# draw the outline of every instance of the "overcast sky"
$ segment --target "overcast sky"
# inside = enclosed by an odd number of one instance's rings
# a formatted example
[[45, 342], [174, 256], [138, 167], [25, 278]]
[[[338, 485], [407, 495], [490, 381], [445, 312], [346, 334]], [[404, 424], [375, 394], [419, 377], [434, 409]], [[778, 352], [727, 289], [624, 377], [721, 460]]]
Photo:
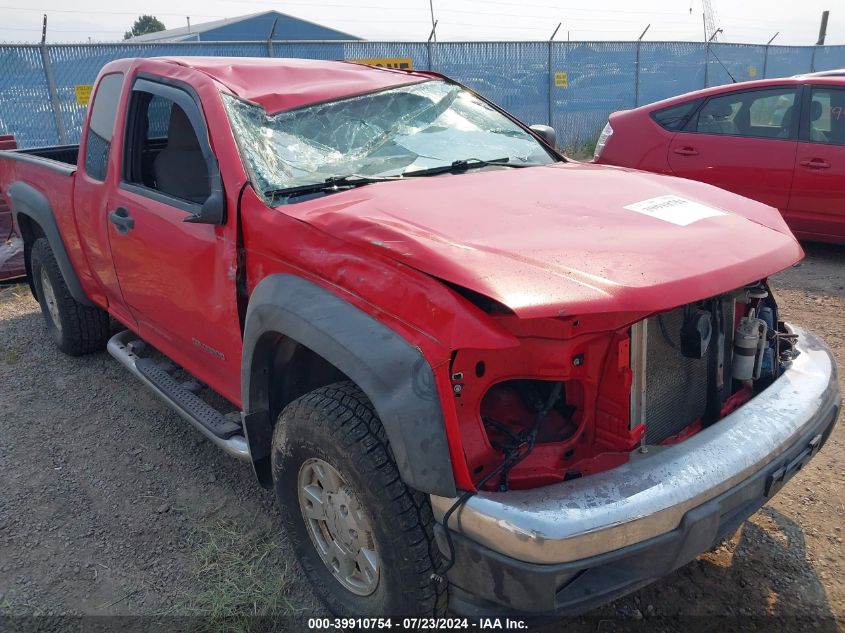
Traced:
[[[41, 14], [48, 13], [48, 42], [119, 41], [140, 12], [154, 14], [168, 27], [184, 26], [189, 15], [193, 24], [273, 9], [373, 40], [426, 40], [431, 26], [429, 0], [361, 0], [353, 3], [342, 0], [302, 0], [275, 2], [267, 0], [146, 0], [142, 3], [116, 0], [28, 0], [0, 0], [0, 42], [31, 42], [40, 40]], [[563, 22], [557, 40], [635, 40], [648, 23], [652, 24], [645, 40], [702, 40], [702, 0], [605, 0], [601, 2], [578, 0], [524, 0], [433, 0], [435, 18], [439, 21], [437, 32], [439, 40], [548, 40], [558, 22]], [[774, 44], [815, 44], [823, 9], [832, 9], [827, 44], [845, 44], [845, 4], [840, 0], [711, 0], [716, 14], [716, 25], [724, 30], [721, 41], [765, 44], [776, 32], [780, 32]]]

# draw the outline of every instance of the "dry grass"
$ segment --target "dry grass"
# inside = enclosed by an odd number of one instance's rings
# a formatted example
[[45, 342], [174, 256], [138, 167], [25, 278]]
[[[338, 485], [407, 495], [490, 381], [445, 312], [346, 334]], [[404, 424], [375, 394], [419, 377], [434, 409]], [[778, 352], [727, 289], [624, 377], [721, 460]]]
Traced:
[[195, 590], [184, 594], [181, 601], [169, 613], [196, 619], [196, 626], [191, 630], [204, 633], [251, 633], [261, 630], [284, 630], [283, 622], [299, 611], [288, 597], [293, 581], [292, 574], [270, 530], [246, 529], [231, 519], [219, 519], [198, 527], [193, 534], [193, 545]]
[[[10, 317], [21, 311], [30, 302], [34, 303], [28, 286], [24, 284], [15, 284], [11, 285], [0, 285], [0, 318], [5, 317]], [[0, 342], [0, 362], [10, 365], [16, 364], [20, 358], [18, 350], [12, 345], [5, 345]]]

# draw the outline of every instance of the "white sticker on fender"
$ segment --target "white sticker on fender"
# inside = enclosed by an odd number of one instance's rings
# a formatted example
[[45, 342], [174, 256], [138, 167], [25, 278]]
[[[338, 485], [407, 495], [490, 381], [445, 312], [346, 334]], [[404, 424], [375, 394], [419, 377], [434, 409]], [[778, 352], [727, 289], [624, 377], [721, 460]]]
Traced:
[[628, 205], [623, 208], [681, 226], [687, 226], [697, 221], [711, 217], [728, 215], [723, 211], [674, 195], [664, 195]]

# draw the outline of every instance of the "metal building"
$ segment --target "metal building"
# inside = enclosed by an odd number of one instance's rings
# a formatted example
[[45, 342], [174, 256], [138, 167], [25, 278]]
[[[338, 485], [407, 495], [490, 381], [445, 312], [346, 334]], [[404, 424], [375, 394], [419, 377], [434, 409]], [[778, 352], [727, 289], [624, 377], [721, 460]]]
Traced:
[[130, 38], [130, 42], [186, 42], [265, 41], [269, 39], [289, 41], [294, 40], [359, 40], [363, 38], [276, 11], [268, 11], [253, 14], [171, 29]]

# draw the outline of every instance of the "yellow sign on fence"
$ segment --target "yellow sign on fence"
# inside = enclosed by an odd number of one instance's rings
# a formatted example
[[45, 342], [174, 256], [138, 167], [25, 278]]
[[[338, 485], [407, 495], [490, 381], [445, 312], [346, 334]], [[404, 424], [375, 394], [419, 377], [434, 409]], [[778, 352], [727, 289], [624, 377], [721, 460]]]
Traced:
[[564, 88], [568, 88], [568, 72], [554, 72], [554, 81], [556, 87]]
[[89, 104], [93, 87], [93, 85], [76, 85], [75, 90], [76, 98], [78, 105], [82, 106], [86, 106]]
[[353, 62], [386, 68], [405, 70], [413, 70], [413, 60], [409, 57], [403, 57], [399, 58], [375, 58], [357, 59], [347, 60]]

